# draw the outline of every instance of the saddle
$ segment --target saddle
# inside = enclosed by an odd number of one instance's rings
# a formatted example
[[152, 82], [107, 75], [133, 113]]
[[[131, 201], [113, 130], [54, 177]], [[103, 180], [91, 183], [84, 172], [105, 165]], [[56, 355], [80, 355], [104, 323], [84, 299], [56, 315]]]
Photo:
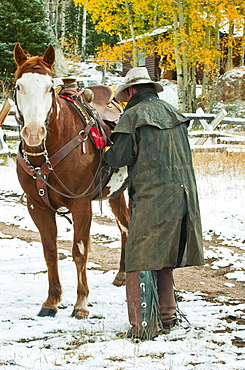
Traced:
[[[93, 143], [97, 149], [103, 149], [107, 144], [110, 139], [111, 132], [115, 127], [123, 110], [121, 106], [114, 100], [114, 92], [109, 86], [101, 85], [96, 85], [85, 88], [79, 89], [76, 83], [76, 79], [71, 77], [62, 78], [64, 85], [57, 88], [56, 91], [59, 95], [73, 105], [76, 110], [89, 129], [89, 134]], [[100, 198], [102, 191], [109, 181], [114, 171], [105, 161], [101, 161], [100, 168], [94, 180], [96, 190], [93, 196], [93, 200]], [[122, 188], [119, 192], [122, 192], [126, 188]], [[114, 193], [113, 197], [119, 194]]]
[[88, 89], [92, 91], [94, 96], [92, 102], [91, 100], [91, 105], [96, 108], [96, 109], [99, 113], [102, 119], [106, 122], [112, 122], [116, 123], [118, 122], [119, 116], [122, 112], [122, 110], [120, 106], [114, 99], [114, 93], [112, 89], [108, 86], [102, 85], [97, 85], [93, 86], [90, 86]]
[[122, 112], [122, 108], [120, 106], [115, 100], [113, 91], [109, 86], [101, 85], [96, 85], [86, 88], [78, 89], [76, 82], [76, 78], [70, 77], [66, 77], [62, 79], [64, 85], [58, 90], [58, 94], [67, 99], [71, 103], [73, 102], [75, 106], [82, 115], [87, 114], [88, 118], [92, 118], [96, 121], [95, 127], [92, 127], [90, 131], [91, 135], [96, 147], [100, 149], [104, 147], [106, 144], [112, 131], [116, 125]]

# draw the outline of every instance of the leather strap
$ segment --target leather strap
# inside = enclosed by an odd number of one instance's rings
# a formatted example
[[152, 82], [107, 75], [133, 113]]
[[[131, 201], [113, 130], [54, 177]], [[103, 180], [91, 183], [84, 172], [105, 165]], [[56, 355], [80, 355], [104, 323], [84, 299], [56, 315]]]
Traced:
[[33, 177], [36, 181], [36, 185], [37, 187], [38, 193], [49, 208], [56, 212], [56, 208], [55, 210], [50, 203], [48, 195], [47, 186], [43, 179], [45, 177], [53, 170], [58, 163], [59, 163], [70, 153], [79, 145], [87, 139], [90, 128], [89, 124], [85, 129], [81, 132], [69, 142], [55, 153], [49, 160], [50, 164], [45, 161], [41, 167], [37, 169], [33, 167], [28, 165], [24, 159], [21, 153], [21, 143], [17, 155], [17, 160], [26, 173]]

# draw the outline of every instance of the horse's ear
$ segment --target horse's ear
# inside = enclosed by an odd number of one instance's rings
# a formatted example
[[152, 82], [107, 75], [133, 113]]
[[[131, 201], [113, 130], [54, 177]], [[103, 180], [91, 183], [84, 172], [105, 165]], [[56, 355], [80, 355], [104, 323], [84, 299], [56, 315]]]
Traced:
[[17, 65], [20, 66], [27, 60], [27, 57], [24, 51], [20, 45], [21, 44], [17, 43], [14, 48], [14, 58]]
[[51, 67], [55, 61], [55, 50], [53, 46], [52, 45], [48, 45], [50, 46], [45, 50], [43, 57], [43, 61], [48, 65]]

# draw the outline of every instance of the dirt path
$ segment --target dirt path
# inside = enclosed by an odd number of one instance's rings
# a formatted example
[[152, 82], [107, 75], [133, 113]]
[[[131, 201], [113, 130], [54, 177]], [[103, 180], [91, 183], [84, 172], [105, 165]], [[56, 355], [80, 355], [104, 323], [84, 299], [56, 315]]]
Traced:
[[[192, 267], [177, 269], [174, 272], [175, 285], [178, 290], [184, 290], [192, 292], [201, 292], [208, 296], [205, 298], [212, 301], [219, 296], [224, 296], [244, 302], [245, 302], [245, 287], [243, 282], [238, 282], [235, 280], [228, 280], [224, 275], [230, 271], [229, 267], [221, 268], [217, 270], [212, 269], [210, 265], [211, 261], [207, 260], [205, 266], [201, 267]], [[89, 261], [101, 266], [97, 268], [106, 272], [110, 270], [118, 269], [120, 255], [120, 251], [116, 249], [112, 249], [104, 246], [102, 241], [96, 239], [93, 242], [93, 250], [89, 256]], [[10, 235], [14, 238], [18, 238], [27, 242], [40, 241], [40, 238], [38, 233], [21, 229], [13, 225], [7, 225], [0, 222], [0, 231], [6, 235]], [[59, 240], [58, 244], [61, 249], [71, 250], [71, 242], [62, 240]], [[210, 245], [215, 246], [224, 246], [219, 244], [218, 238], [213, 237], [213, 240], [208, 242], [204, 241], [205, 248], [209, 248]], [[105, 223], [108, 225], [111, 221], [98, 217], [94, 221], [101, 223]], [[225, 246], [226, 247], [240, 254], [244, 253], [242, 250], [229, 246]], [[228, 287], [223, 284], [228, 283], [234, 283], [235, 287]]]

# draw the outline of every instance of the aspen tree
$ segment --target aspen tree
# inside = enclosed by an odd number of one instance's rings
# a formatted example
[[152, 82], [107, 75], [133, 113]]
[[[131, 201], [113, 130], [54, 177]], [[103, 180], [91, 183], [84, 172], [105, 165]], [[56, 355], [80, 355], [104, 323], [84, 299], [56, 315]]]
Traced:
[[[212, 86], [217, 82], [224, 58], [227, 62], [225, 68], [233, 68], [232, 63], [234, 56], [240, 55], [244, 62], [244, 45], [245, 41], [244, 30], [245, 5], [243, 0], [195, 0], [132, 0], [129, 4], [128, 0], [87, 0], [89, 13], [90, 13], [98, 31], [104, 30], [112, 34], [116, 34], [122, 39], [132, 38], [132, 54], [134, 58], [134, 67], [137, 63], [136, 55], [139, 51], [144, 49], [147, 55], [158, 54], [161, 58], [161, 64], [166, 69], [176, 69], [177, 78], [179, 109], [183, 112], [193, 112], [196, 108], [196, 84], [197, 80], [196, 71], [202, 69], [203, 77], [202, 87], [204, 96], [208, 102], [211, 98]], [[167, 25], [173, 27], [157, 39], [142, 36], [147, 32]], [[243, 35], [241, 41], [235, 41], [235, 29], [242, 27]], [[223, 27], [228, 31], [227, 36], [220, 38], [220, 31]], [[85, 0], [74, 0], [75, 3], [84, 3]], [[125, 49], [129, 50], [128, 43], [124, 43]], [[124, 48], [120, 48], [121, 56]], [[100, 53], [104, 52], [100, 49]]]

